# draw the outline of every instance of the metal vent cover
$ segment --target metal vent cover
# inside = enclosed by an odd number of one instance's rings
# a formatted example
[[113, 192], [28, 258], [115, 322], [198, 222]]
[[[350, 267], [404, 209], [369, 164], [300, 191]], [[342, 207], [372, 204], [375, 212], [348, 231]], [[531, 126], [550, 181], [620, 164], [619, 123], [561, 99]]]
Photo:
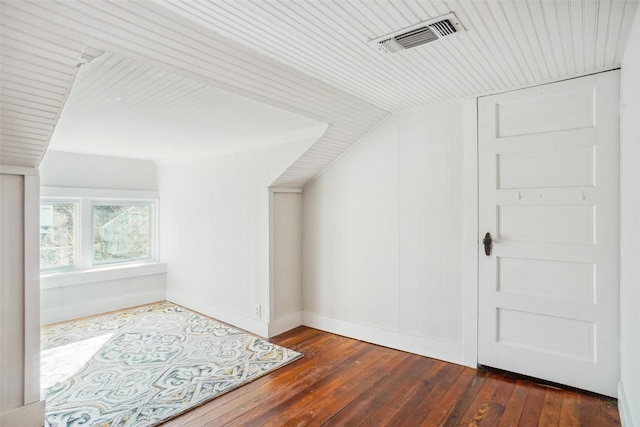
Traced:
[[394, 53], [428, 43], [464, 30], [464, 29], [453, 12], [428, 20], [383, 36], [368, 41], [379, 49], [388, 53]]

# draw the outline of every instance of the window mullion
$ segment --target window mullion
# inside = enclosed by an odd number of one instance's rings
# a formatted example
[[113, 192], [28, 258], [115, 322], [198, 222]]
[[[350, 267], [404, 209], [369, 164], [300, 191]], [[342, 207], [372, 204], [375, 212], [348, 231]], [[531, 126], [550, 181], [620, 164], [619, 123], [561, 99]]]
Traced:
[[81, 218], [79, 230], [80, 230], [80, 250], [81, 264], [83, 269], [88, 269], [92, 267], [92, 217], [91, 213], [92, 209], [92, 202], [90, 198], [81, 198]]

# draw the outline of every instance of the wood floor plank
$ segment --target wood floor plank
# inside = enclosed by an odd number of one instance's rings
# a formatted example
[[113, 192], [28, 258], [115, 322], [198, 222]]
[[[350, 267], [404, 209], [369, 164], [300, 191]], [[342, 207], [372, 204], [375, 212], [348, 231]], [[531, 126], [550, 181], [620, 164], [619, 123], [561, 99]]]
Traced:
[[499, 427], [508, 427], [517, 426], [520, 420], [529, 391], [530, 385], [530, 382], [518, 380], [508, 401], [503, 415], [499, 423]]
[[617, 402], [613, 399], [600, 399], [600, 413], [602, 416], [603, 422], [607, 425], [620, 425], [619, 413], [618, 411]]
[[224, 395], [164, 424], [163, 427], [242, 426], [406, 426], [514, 426], [607, 427], [620, 425], [616, 400], [570, 389], [556, 390], [541, 386], [527, 378], [494, 370], [477, 370], [355, 340], [305, 327], [300, 327], [273, 338], [273, 342], [304, 353], [304, 357], [240, 388]]
[[409, 362], [411, 359], [411, 354], [405, 353], [399, 365], [393, 371], [389, 371], [374, 384], [351, 402], [344, 406], [322, 425], [329, 426], [352, 425], [360, 425], [369, 414], [369, 409], [374, 410], [379, 407], [397, 385], [403, 383], [406, 378], [411, 375], [411, 368], [414, 366]]
[[579, 425], [580, 417], [580, 395], [578, 392], [571, 390], [564, 390], [560, 412], [559, 427], [569, 427]]
[[[450, 411], [446, 420], [442, 425], [445, 427], [453, 427], [459, 425], [467, 425], [470, 420], [467, 421], [467, 424], [464, 424], [464, 417], [476, 399], [479, 392], [484, 386], [487, 380], [485, 373], [474, 373], [475, 375], [471, 382], [462, 393], [453, 407]], [[494, 391], [490, 388], [487, 388], [488, 392], [492, 396]]]
[[404, 427], [420, 426], [425, 420], [439, 405], [443, 395], [447, 392], [455, 382], [466, 370], [464, 367], [450, 364], [445, 369], [446, 375], [442, 376], [432, 389], [418, 405], [414, 410], [406, 414], [406, 417], [400, 425]]
[[553, 427], [559, 425], [562, 402], [564, 395], [564, 390], [547, 389], [540, 414], [538, 425], [540, 427]]
[[[367, 407], [367, 416], [362, 418], [363, 420], [360, 425], [370, 426], [384, 425], [387, 418], [391, 416], [401, 409], [406, 401], [420, 386], [421, 382], [415, 380], [416, 374], [424, 374], [430, 371], [431, 366], [435, 365], [435, 361], [422, 357], [413, 355], [408, 362], [408, 368], [405, 375], [400, 374], [400, 370], [397, 370], [399, 375], [396, 376], [396, 381], [389, 385], [389, 393], [377, 394]], [[392, 370], [391, 376], [395, 376], [395, 374]]]
[[330, 337], [335, 335], [311, 328], [299, 327], [279, 335], [272, 341], [277, 344], [291, 349], [297, 351], [302, 348], [308, 349], [309, 348], [313, 348], [313, 344], [319, 339], [323, 337]]
[[[503, 380], [503, 377], [494, 377], [490, 372], [485, 372], [485, 380], [474, 398], [471, 402], [466, 412], [463, 416], [458, 424], [470, 427], [476, 427], [480, 425], [487, 415], [491, 407], [491, 404], [497, 391]], [[448, 425], [456, 425], [455, 421], [450, 424], [448, 419]], [[461, 408], [464, 409], [464, 404]]]
[[534, 427], [538, 425], [547, 388], [539, 385], [534, 385], [530, 389], [518, 425], [522, 427]]
[[316, 329], [310, 328], [298, 327], [279, 335], [276, 344], [292, 349], [297, 351], [295, 346], [302, 347], [307, 345], [308, 343], [318, 339], [327, 334]]
[[485, 414], [479, 425], [484, 427], [497, 426], [500, 422], [503, 416], [509, 400], [512, 394], [516, 384], [516, 380], [509, 375], [495, 374], [499, 376], [495, 379], [498, 383], [496, 390]]
[[395, 426], [399, 426], [406, 417], [406, 414], [416, 407], [435, 386], [438, 380], [442, 375], [440, 372], [448, 365], [444, 362], [425, 358], [424, 359], [432, 362], [421, 368], [421, 375], [427, 375], [436, 381], [420, 380], [416, 381], [415, 379], [406, 385], [405, 388], [397, 391], [395, 396], [391, 399], [373, 415], [371, 419], [379, 422], [378, 425]]
[[581, 410], [580, 411], [580, 427], [594, 427], [598, 426], [597, 421], [601, 419], [600, 406], [600, 401], [593, 396], [589, 395], [582, 395], [580, 401]]
[[[309, 393], [299, 394], [301, 398], [296, 402], [292, 402], [293, 408], [279, 414], [268, 422], [266, 426], [289, 426], [306, 425], [325, 422], [334, 415], [336, 407], [350, 403], [388, 372], [394, 369], [405, 358], [401, 352], [387, 351], [380, 355], [375, 355], [361, 361], [356, 368], [350, 369], [347, 373], [337, 372], [326, 384], [321, 384]], [[317, 404], [322, 401], [322, 405]]]
[[442, 388], [446, 390], [463, 368], [457, 366], [457, 374], [451, 374], [453, 365], [440, 361], [436, 361], [436, 368], [431, 372], [427, 378], [421, 378], [419, 382], [420, 387], [408, 397], [402, 407], [398, 409], [385, 420], [385, 424], [391, 426], [414, 425], [419, 425], [423, 418], [423, 414], [427, 414], [429, 411], [424, 403], [432, 402], [431, 394], [439, 395], [440, 393], [435, 389], [447, 380], [448, 385]]
[[[341, 362], [333, 368], [329, 374], [317, 378], [313, 384], [308, 388], [309, 392], [302, 395], [292, 388], [288, 392], [282, 393], [270, 400], [266, 405], [262, 407], [260, 412], [252, 415], [248, 414], [238, 419], [250, 424], [263, 425], [267, 424], [270, 420], [279, 415], [284, 415], [285, 419], [294, 417], [292, 413], [301, 406], [301, 402], [307, 396], [312, 396], [316, 398], [322, 396], [323, 385], [331, 384], [332, 380], [357, 366], [360, 360], [369, 358], [375, 349], [369, 346], [363, 345], [362, 349], [350, 355], [345, 353]], [[293, 412], [289, 409], [294, 408]], [[345, 377], [340, 380], [344, 381]], [[276, 421], [275, 425], [279, 425]]]
[[461, 399], [463, 395], [468, 388], [472, 388], [474, 395], [477, 391], [475, 371], [469, 368], [464, 368], [455, 381], [436, 403], [435, 407], [431, 411], [423, 420], [420, 425], [423, 426], [429, 426], [440, 425], [446, 422], [448, 416], [456, 407], [457, 402]]

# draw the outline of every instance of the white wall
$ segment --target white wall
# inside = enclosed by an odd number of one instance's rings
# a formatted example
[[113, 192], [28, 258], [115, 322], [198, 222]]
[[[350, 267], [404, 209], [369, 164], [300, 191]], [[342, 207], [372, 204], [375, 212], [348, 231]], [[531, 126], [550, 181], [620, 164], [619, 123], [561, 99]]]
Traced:
[[271, 274], [272, 311], [269, 335], [273, 336], [301, 325], [302, 321], [302, 197], [301, 190], [293, 191], [285, 191], [277, 189], [272, 193], [270, 218], [271, 222]]
[[[223, 321], [264, 336], [269, 335], [268, 324], [270, 319], [269, 260], [269, 185], [313, 142], [308, 140], [159, 167], [159, 188], [161, 204], [161, 257], [167, 264], [167, 300], [181, 304]], [[256, 316], [255, 305], [261, 305], [261, 316]]]
[[640, 9], [636, 13], [635, 19], [622, 62], [621, 77], [621, 242], [621, 380], [619, 392], [619, 408], [624, 426], [640, 426], [640, 310], [640, 225]]
[[139, 275], [112, 280], [101, 280], [71, 285], [49, 287], [41, 290], [41, 321], [43, 325], [99, 314], [116, 310], [165, 300], [166, 296], [166, 273]]
[[33, 427], [42, 426], [44, 422], [44, 401], [40, 401], [39, 312], [38, 246], [37, 217], [39, 210], [37, 170], [26, 168], [24, 172], [19, 172], [20, 168], [0, 166], [0, 425]]
[[[120, 274], [118, 278], [114, 278], [112, 273], [99, 271], [82, 273], [81, 278], [69, 277], [63, 273], [42, 278], [42, 323], [47, 324], [101, 313], [166, 299], [166, 276], [163, 266], [156, 266], [151, 269], [146, 268], [143, 275], [139, 273], [139, 269], [129, 268], [130, 273]], [[130, 191], [157, 192], [156, 165], [153, 161], [63, 152], [48, 151], [41, 164], [40, 171], [43, 194], [48, 195], [56, 193], [55, 187], [64, 187], [67, 195], [92, 197], [103, 196], [106, 190], [115, 190], [112, 195], [128, 196]]]
[[394, 115], [318, 178], [303, 189], [303, 290], [304, 324], [377, 343], [464, 364], [463, 309], [463, 206], [464, 102], [450, 102]]
[[105, 156], [63, 152], [47, 150], [40, 167], [41, 185], [49, 187], [71, 187], [153, 191], [157, 190], [156, 164], [152, 161]]

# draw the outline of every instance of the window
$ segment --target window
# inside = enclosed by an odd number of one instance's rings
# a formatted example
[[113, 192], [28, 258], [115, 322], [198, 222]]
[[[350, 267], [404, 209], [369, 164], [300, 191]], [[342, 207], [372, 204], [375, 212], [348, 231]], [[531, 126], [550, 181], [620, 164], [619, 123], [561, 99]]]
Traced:
[[76, 220], [77, 204], [70, 202], [51, 202], [42, 202], [40, 213], [40, 265], [41, 269], [46, 270], [72, 268], [76, 266], [77, 259], [76, 252]]
[[104, 204], [94, 204], [92, 213], [93, 257], [94, 263], [122, 262], [146, 259], [150, 258], [151, 229], [150, 225], [151, 205], [126, 205]]
[[67, 191], [62, 194], [47, 194], [41, 200], [40, 223], [40, 263], [41, 271], [47, 274], [68, 271], [83, 271], [114, 265], [135, 264], [156, 262], [156, 251], [155, 222], [156, 200], [142, 199], [88, 197], [86, 190], [74, 198], [68, 198], [71, 194]]

